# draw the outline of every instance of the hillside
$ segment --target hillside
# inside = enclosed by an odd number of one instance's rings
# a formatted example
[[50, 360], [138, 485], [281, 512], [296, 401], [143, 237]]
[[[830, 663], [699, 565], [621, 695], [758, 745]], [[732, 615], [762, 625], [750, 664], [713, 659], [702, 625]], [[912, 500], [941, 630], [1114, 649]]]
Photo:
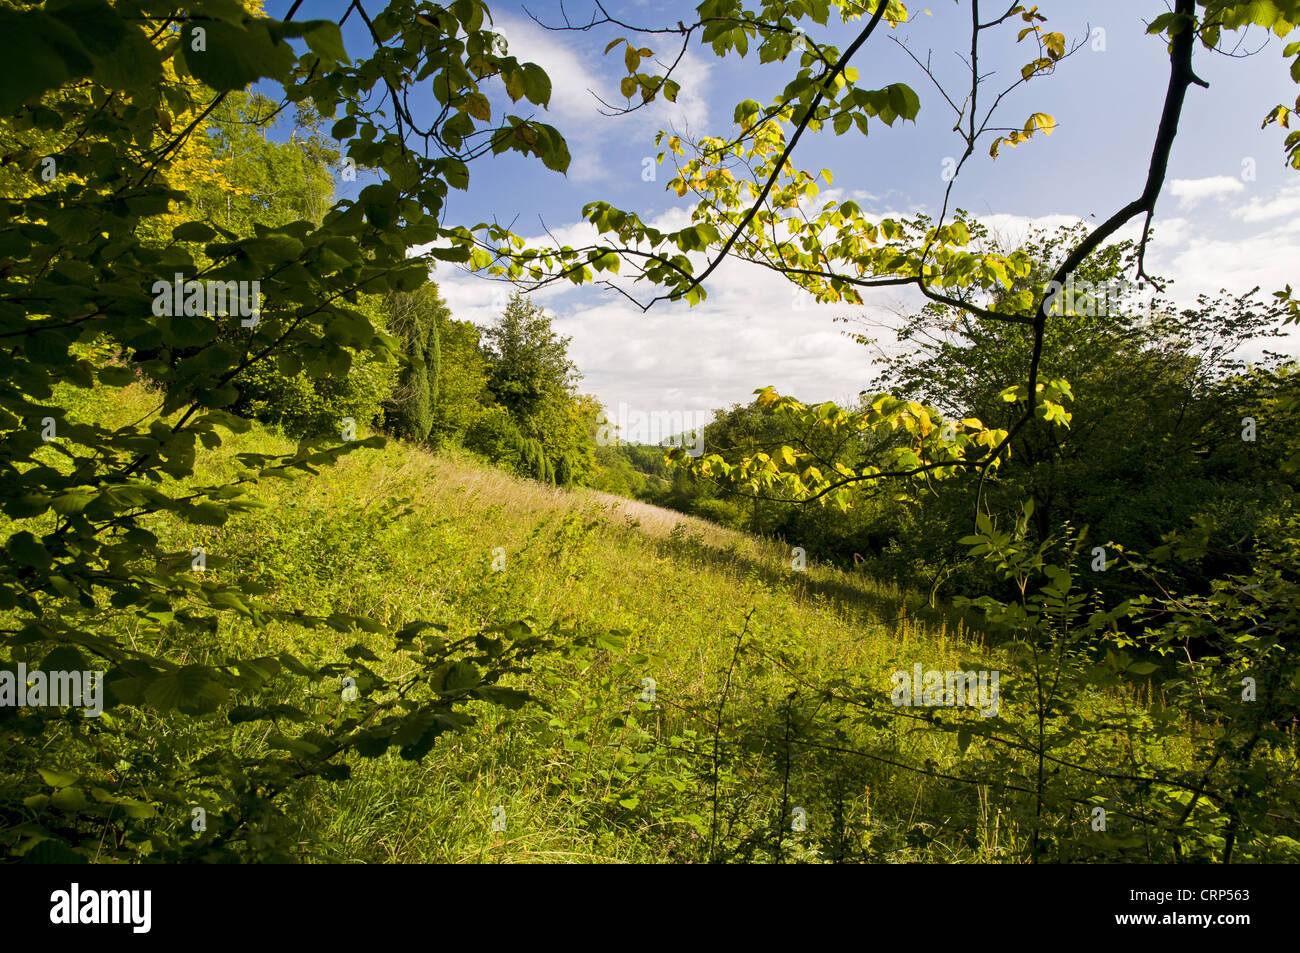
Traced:
[[[251, 496], [260, 506], [216, 529], [158, 521], [164, 548], [200, 547], [230, 564], [208, 577], [249, 577], [266, 586], [266, 603], [310, 614], [364, 613], [394, 628], [417, 618], [444, 624], [455, 634], [527, 617], [540, 629], [555, 623], [589, 631], [625, 630], [626, 649], [578, 665], [572, 685], [548, 676], [524, 678], [553, 709], [549, 716], [534, 705], [504, 717], [482, 705], [484, 723], [442, 740], [424, 764], [409, 764], [392, 755], [355, 764], [353, 779], [298, 795], [304, 834], [344, 860], [404, 861], [588, 859], [663, 860], [682, 849], [690, 857], [707, 824], [700, 764], [669, 750], [706, 737], [739, 633], [744, 629], [755, 660], [769, 659], [755, 672], [733, 671], [723, 718], [745, 723], [798, 685], [771, 666], [778, 653], [788, 653], [807, 672], [871, 673], [883, 687], [902, 653], [948, 668], [971, 654], [966, 631], [934, 614], [919, 617], [920, 600], [857, 575], [814, 565], [795, 573], [785, 548], [657, 507], [587, 490], [565, 491], [511, 476], [461, 455], [438, 455], [392, 440], [384, 449], [358, 451], [311, 479], [264, 481]], [[229, 650], [291, 651], [304, 658], [324, 658], [355, 641], [358, 635], [270, 626], [220, 633]], [[843, 791], [880, 833], [903, 824], [916, 804], [921, 789], [905, 776], [881, 778], [874, 790]], [[236, 475], [235, 453], [287, 453], [294, 444], [256, 424], [248, 433], [228, 436], [214, 461], [225, 477]], [[761, 760], [734, 765], [730, 784], [745, 791], [747, 815], [779, 807], [781, 791], [761, 791], [768, 765]], [[131, 420], [149, 412], [151, 396], [137, 386], [111, 413]], [[396, 664], [384, 636], [365, 636], [385, 666]], [[506, 831], [492, 832], [493, 807], [505, 808]], [[644, 678], [654, 679], [655, 703], [641, 702]], [[796, 777], [817, 775], [813, 763], [792, 768]], [[257, 737], [251, 726], [238, 732], [245, 743]], [[201, 466], [199, 483], [219, 475]], [[812, 802], [815, 791], [789, 793]], [[504, 570], [492, 569], [504, 549]]]
[[[1012, 860], [1034, 849], [1034, 819], [1041, 803], [1053, 806], [1053, 849], [1062, 860], [1099, 851], [1144, 855], [1145, 839], [1128, 825], [1152, 796], [1149, 782], [1112, 770], [1129, 759], [1164, 781], [1174, 811], [1197, 737], [1191, 719], [1137, 679], [1156, 667], [1112, 651], [1099, 666], [1069, 644], [990, 646], [955, 613], [861, 575], [814, 564], [796, 571], [788, 548], [647, 504], [585, 489], [566, 490], [507, 474], [457, 450], [434, 453], [400, 440], [354, 450], [310, 477], [255, 476], [251, 462], [293, 452], [296, 443], [259, 423], [215, 447], [185, 481], [163, 480], [181, 497], [188, 487], [256, 484], [219, 526], [162, 513], [140, 519], [172, 560], [205, 554], [194, 587], [236, 583], [256, 600], [233, 603], [210, 631], [175, 624], [184, 607], [114, 614], [106, 624], [137, 651], [169, 655], [175, 674], [145, 685], [146, 706], [109, 707], [89, 735], [72, 728], [44, 750], [11, 748], [8, 797], [18, 795], [22, 772], [38, 770], [55, 793], [25, 800], [27, 807], [82, 807], [81, 787], [107, 781], [132, 800], [95, 788], [97, 797], [129, 808], [150, 839], [118, 845], [144, 855], [188, 842], [221, 858], [230, 837], [247, 859], [362, 862], [765, 861], [981, 862]], [[459, 703], [436, 717], [441, 731], [417, 752], [405, 727], [371, 754], [359, 747], [303, 780], [299, 768], [325, 755], [326, 732], [365, 729], [383, 712], [406, 708], [405, 687], [417, 683]], [[423, 670], [400, 644], [411, 623], [427, 624], [445, 658], [529, 636], [545, 647], [479, 691], [477, 668], [454, 686], [446, 666]], [[79, 416], [108, 427], [157, 419], [158, 394], [138, 384], [115, 391], [58, 389]], [[913, 669], [992, 676], [992, 699], [898, 696]], [[267, 676], [213, 683], [185, 675], [189, 668], [248, 669]], [[1295, 839], [1275, 835], [1250, 847], [1262, 860], [1294, 857]], [[200, 807], [222, 833], [192, 841], [186, 829]], [[294, 832], [287, 840], [259, 840], [258, 816]], [[107, 676], [119, 702], [130, 685], [129, 666]], [[260, 764], [274, 771], [249, 794], [247, 767]], [[44, 828], [27, 830], [24, 851], [50, 842]], [[1272, 769], [1286, 770], [1280, 750], [1262, 756]], [[55, 449], [44, 448], [43, 463], [66, 468]], [[114, 859], [102, 845], [91, 860]]]

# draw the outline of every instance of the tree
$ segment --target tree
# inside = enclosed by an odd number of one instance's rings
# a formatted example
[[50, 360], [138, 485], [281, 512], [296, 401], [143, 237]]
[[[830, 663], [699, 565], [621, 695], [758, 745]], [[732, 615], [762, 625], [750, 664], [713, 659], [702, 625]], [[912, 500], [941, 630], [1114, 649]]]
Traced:
[[436, 284], [429, 282], [414, 292], [394, 292], [386, 301], [389, 328], [403, 343], [403, 368], [396, 388], [389, 400], [390, 406], [385, 415], [386, 424], [393, 433], [418, 442], [437, 441], [439, 434], [433, 429], [438, 401], [441, 371], [440, 326], [450, 317], [450, 311], [438, 296]]
[[[1014, 411], [1009, 427], [989, 427], [975, 417], [940, 427], [918, 401], [881, 395], [862, 413], [832, 413], [766, 392], [763, 400], [837, 432], [850, 428], [914, 434], [914, 446], [899, 449], [888, 465], [827, 474], [796, 451], [779, 461], [755, 457], [738, 470], [712, 454], [692, 463], [705, 475], [718, 475], [785, 498], [849, 504], [854, 488], [921, 474], [933, 482], [966, 469], [992, 475], [1023, 434], [1068, 425], [1069, 381], [1042, 374], [1043, 344], [1052, 319], [1050, 294], [1132, 220], [1143, 223], [1134, 274], [1143, 280], [1146, 237], [1190, 87], [1204, 84], [1192, 68], [1196, 48], [1221, 49], [1227, 33], [1258, 25], [1286, 37], [1300, 18], [1300, 6], [1225, 0], [1177, 0], [1172, 11], [1155, 18], [1147, 31], [1168, 39], [1169, 78], [1140, 193], [1078, 238], [1043, 281], [1030, 281], [1030, 256], [979, 247], [961, 215], [950, 217], [954, 185], [977, 148], [987, 147], [990, 155], [1052, 133], [1054, 119], [1034, 111], [1020, 128], [1000, 126], [993, 121], [1005, 99], [1019, 88], [1054, 73], [1083, 43], [1068, 48], [1064, 34], [1047, 30], [1045, 13], [1014, 3], [985, 21], [976, 0], [970, 6], [969, 87], [946, 90], [921, 56], [907, 52], [955, 113], [958, 154], [944, 189], [939, 219], [872, 218], [856, 202], [827, 202], [819, 212], [808, 207], [832, 173], [799, 170], [791, 158], [805, 131], [867, 134], [873, 119], [888, 125], [917, 116], [921, 98], [903, 82], [865, 89], [852, 62], [878, 38], [882, 23], [896, 28], [910, 18], [903, 3], [829, 4], [810, 14], [811, 23], [822, 25], [833, 11], [846, 22], [865, 20], [845, 49], [815, 41], [785, 10], [765, 7], [742, 14], [713, 0], [699, 6], [697, 20], [664, 30], [641, 30], [606, 15], [560, 29], [616, 28], [627, 32], [679, 36], [685, 50], [696, 33], [720, 55], [748, 53], [752, 40], [762, 63], [798, 61], [798, 72], [771, 104], [743, 100], [732, 113], [736, 129], [723, 136], [686, 137], [661, 133], [661, 162], [671, 155], [677, 171], [668, 187], [695, 199], [689, 225], [671, 232], [649, 226], [636, 212], [593, 201], [583, 211], [601, 237], [587, 246], [516, 249], [489, 228], [486, 246], [497, 255], [491, 270], [538, 288], [560, 281], [584, 281], [606, 271], [663, 291], [636, 302], [646, 309], [664, 300], [702, 301], [709, 277], [728, 256], [777, 271], [822, 302], [861, 303], [867, 289], [908, 287], [985, 325], [1016, 325], [1027, 330], [1030, 355], [1023, 378], [1001, 382], [1005, 399]], [[991, 75], [979, 70], [979, 54], [1000, 32], [1011, 32], [1031, 57], [1008, 87], [990, 96]], [[625, 95], [675, 96], [674, 66], [659, 78], [636, 72], [647, 52], [624, 35], [610, 42], [607, 51], [627, 43]], [[1300, 307], [1286, 293], [1291, 320], [1300, 321]], [[1270, 111], [1265, 121], [1286, 119], [1286, 109]], [[703, 253], [699, 267], [688, 253]], [[1293, 43], [1284, 55], [1300, 55]]]
[[439, 318], [439, 343], [440, 365], [438, 399], [434, 405], [432, 430], [438, 443], [459, 443], [492, 398], [487, 393], [487, 364], [480, 345], [480, 330], [472, 322], [454, 319], [446, 315]]
[[321, 118], [312, 111], [309, 103], [299, 105], [286, 142], [269, 139], [268, 132], [282, 112], [275, 103], [263, 95], [233, 91], [219, 102], [201, 127], [204, 152], [223, 175], [219, 182], [201, 179], [189, 184], [188, 218], [224, 228], [240, 236], [252, 236], [256, 225], [275, 228], [301, 219], [318, 225], [333, 203], [334, 189], [333, 169], [341, 158], [337, 148], [320, 135]]
[[538, 439], [544, 436], [546, 416], [571, 396], [579, 373], [567, 354], [568, 339], [554, 333], [550, 318], [543, 309], [516, 293], [510, 299], [501, 317], [484, 332], [482, 345], [489, 364], [488, 392], [519, 421], [524, 432]]
[[[919, 401], [881, 394], [861, 408], [807, 407], [765, 389], [759, 404], [836, 439], [852, 431], [894, 435], [885, 459], [824, 473], [793, 447], [733, 464], [708, 456], [699, 465], [779, 498], [847, 502], [853, 488], [893, 478], [994, 471], [1022, 431], [1068, 424], [1069, 382], [1039, 374], [1051, 312], [1045, 287], [998, 291], [1029, 275], [1029, 257], [973, 249], [964, 223], [873, 222], [850, 202], [795, 217], [818, 180], [790, 160], [806, 129], [844, 132], [915, 117], [921, 100], [905, 83], [865, 89], [851, 64], [883, 24], [901, 25], [909, 14], [896, 0], [834, 6], [844, 22], [867, 20], [844, 51], [808, 39], [787, 6], [704, 0], [695, 19], [659, 34], [703, 38], [719, 56], [756, 46], [763, 63], [798, 59], [793, 78], [773, 104], [740, 103], [737, 137], [667, 140], [665, 153], [683, 160], [672, 187], [699, 197], [690, 224], [668, 232], [601, 201], [585, 210], [603, 238], [588, 247], [529, 248], [504, 226], [472, 228], [450, 219], [449, 191], [468, 189], [474, 160], [514, 150], [562, 173], [571, 159], [561, 132], [535, 118], [552, 96], [545, 70], [509, 55], [480, 0], [439, 5], [393, 0], [373, 15], [352, 3], [372, 46], [354, 62], [334, 21], [274, 19], [226, 0], [191, 0], [183, 15], [159, 0], [0, 5], [6, 154], [19, 169], [56, 168], [55, 177], [0, 201], [0, 509], [10, 521], [0, 579], [0, 610], [8, 613], [3, 663], [106, 670], [108, 721], [90, 727], [32, 708], [1, 708], [7, 786], [0, 793], [0, 844], [33, 860], [287, 858], [295, 850], [280, 803], [303, 782], [347, 777], [350, 757], [424, 758], [442, 733], [471, 722], [470, 701], [519, 706], [530, 696], [498, 683], [551, 644], [522, 619], [451, 640], [431, 620], [395, 625], [361, 616], [308, 617], [268, 603], [255, 584], [222, 570], [219, 552], [197, 573], [195, 553], [166, 551], [149, 526], [160, 513], [199, 527], [220, 527], [263, 479], [306, 474], [380, 440], [313, 436], [285, 455], [239, 454], [235, 474], [201, 467], [207, 452], [247, 425], [232, 411], [254, 366], [271, 359], [282, 374], [345, 379], [362, 351], [387, 361], [398, 345], [366, 312], [365, 296], [417, 291], [438, 261], [537, 284], [620, 273], [692, 303], [728, 254], [779, 269], [824, 300], [860, 301], [860, 288], [903, 285], [979, 319], [1029, 329], [1028, 373], [1000, 393], [1019, 412], [1006, 428], [942, 419]], [[271, 223], [217, 215], [172, 224], [188, 197], [169, 176], [204, 120], [259, 80], [281, 106], [328, 118], [350, 168], [372, 171], [354, 199], [302, 203]], [[1141, 192], [1071, 247], [1051, 276], [1061, 282], [1130, 221], [1150, 221], [1190, 86], [1195, 43], [1216, 49], [1223, 33], [1257, 22], [1284, 36], [1300, 18], [1295, 2], [1178, 1], [1150, 27], [1169, 39], [1170, 81]], [[522, 450], [545, 479], [577, 418], [553, 333], [522, 312], [490, 348], [502, 367], [488, 387], [550, 456]], [[1067, 55], [1063, 35], [1043, 30], [1044, 14], [1017, 5], [988, 22], [971, 2], [970, 90], [952, 97], [964, 163], [979, 145], [1013, 146], [1053, 127], [1039, 112], [1008, 136], [975, 111], [985, 81], [975, 56], [987, 31], [1016, 29], [1034, 48], [1017, 84], [1051, 73]], [[260, 629], [269, 623], [369, 633], [409, 658], [411, 675], [395, 681], [370, 666], [376, 651], [359, 640], [330, 661], [258, 656], [219, 641], [225, 625]], [[195, 283], [261, 284], [261, 313], [235, 333], [200, 307], [159, 314], [154, 308]], [[158, 412], [110, 429], [80, 413], [76, 395], [130, 387], [141, 377], [159, 389]], [[117, 772], [114, 753], [149, 750], [162, 720], [177, 731], [202, 725], [201, 757], [150, 759], [149, 787]], [[676, 97], [677, 81], [640, 70], [651, 50], [628, 43], [624, 95]], [[235, 724], [263, 722], [267, 748], [249, 753], [229, 743]], [[338, 705], [336, 684], [354, 671], [364, 692], [360, 710]], [[200, 799], [210, 807], [206, 832], [191, 838], [181, 811]], [[797, 11], [812, 24], [825, 23], [833, 7], [815, 3]], [[521, 341], [540, 344], [546, 360], [533, 364]], [[328, 684], [306, 709], [302, 689]], [[1044, 615], [1067, 596], [1049, 590]], [[502, 116], [493, 101], [525, 104]], [[1243, 745], [1247, 770], [1258, 730]]]
[[[1266, 465], [1227, 481], [1204, 465], [1215, 446], [1243, 447], [1242, 440], [1207, 439], [1207, 429], [1238, 425], [1248, 401], [1225, 399], [1224, 384], [1246, 370], [1237, 353], [1246, 345], [1278, 337], [1284, 310], [1253, 293], [1202, 300], [1199, 308], [1180, 309], [1153, 288], [1145, 295], [1122, 279], [1135, 265], [1139, 246], [1130, 240], [1100, 249], [1076, 270], [1073, 283], [1062, 291], [1042, 340], [1041, 365], [1051, 375], [1072, 382], [1069, 427], [1025, 429], [1010, 443], [1006, 466], [985, 482], [974, 473], [955, 480], [925, 504], [931, 517], [908, 541], [932, 563], [956, 561], [960, 548], [949, 530], [961, 512], [974, 513], [977, 493], [983, 490], [987, 512], [1012, 514], [1028, 496], [1035, 504], [1032, 525], [1040, 542], [1073, 527], [1088, 527], [1094, 543], [1114, 542], [1143, 552], [1159, 544], [1163, 534], [1189, 528], [1193, 518], [1207, 518], [1223, 498], [1235, 497], [1238, 512], [1256, 494], [1248, 519], [1240, 512], [1223, 529], [1236, 541], [1250, 538], [1253, 524], [1275, 508], [1286, 488]], [[1004, 381], [1024, 379], [1033, 356], [1033, 335], [1022, 325], [974, 321], [950, 306], [932, 303], [910, 317], [899, 336], [911, 348], [881, 361], [884, 371], [870, 386], [896, 394], [915, 394], [953, 418], [977, 418], [1000, 429], [1013, 426], [1018, 411], [1003, 399]], [[1032, 234], [1018, 248], [1033, 261], [1030, 273], [1005, 292], [1009, 296], [1049, 274], [1087, 229], [1083, 225]], [[1203, 566], [1206, 577], [1237, 566]], [[1124, 584], [1128, 581], [1111, 575], [1098, 582]], [[1237, 458], [1260, 461], [1258, 453], [1238, 454]], [[1285, 440], [1283, 432], [1273, 428], [1272, 440]], [[990, 240], [972, 224], [972, 236]]]
[[[339, 613], [324, 618], [269, 603], [249, 578], [224, 571], [220, 549], [169, 552], [150, 528], [160, 513], [203, 532], [247, 508], [258, 480], [307, 474], [382, 441], [336, 432], [305, 439], [289, 454], [240, 454], [228, 468], [201, 468], [211, 450], [248, 425], [231, 411], [252, 368], [269, 359], [284, 374], [345, 379], [362, 351], [387, 361], [396, 343], [367, 312], [365, 296], [415, 291], [427, 283], [431, 260], [488, 263], [464, 225], [443, 221], [448, 190], [467, 187], [475, 157], [513, 149], [563, 171], [569, 155], [559, 132], [533, 118], [492, 117], [484, 88], [540, 108], [551, 95], [546, 73], [503, 52], [480, 1], [464, 0], [436, 11], [402, 0], [365, 19], [375, 47], [353, 62], [333, 21], [275, 20], [225, 0], [193, 0], [184, 11], [148, 0], [0, 6], [0, 50], [10, 72], [0, 91], [6, 149], [53, 159], [54, 177], [0, 199], [0, 333], [8, 343], [0, 353], [0, 509], [6, 519], [0, 598], [8, 632], [0, 666], [105, 671], [105, 720], [66, 711], [0, 706], [0, 757], [7, 782], [0, 794], [0, 850], [34, 860], [290, 859], [301, 850], [281, 803], [305, 781], [346, 779], [354, 757], [424, 758], [443, 732], [471, 723], [468, 702], [520, 705], [528, 695], [496, 683], [550, 643], [521, 619], [467, 641], [443, 639], [428, 621], [390, 622]], [[192, 214], [175, 165], [206, 120], [262, 78], [284, 106], [310, 103], [355, 164], [374, 177], [353, 200], [294, 203], [282, 195], [250, 191]], [[345, 635], [337, 658], [260, 657], [221, 635], [270, 626], [331, 628]], [[82, 411], [142, 378], [158, 389], [158, 409], [143, 419], [108, 428]], [[221, 295], [260, 286], [261, 311], [224, 324], [207, 304]], [[396, 681], [370, 665], [378, 638], [412, 662], [410, 680]], [[400, 99], [417, 75], [441, 100], [421, 116]], [[233, 744], [238, 724], [265, 722], [265, 747]], [[351, 675], [360, 690], [355, 706], [339, 705], [337, 684]], [[194, 740], [193, 757], [183, 745], [155, 758], [158, 737]], [[190, 806], [206, 807], [205, 830], [190, 827]], [[417, 244], [431, 247], [423, 259], [406, 254]], [[176, 292], [187, 307], [164, 312]]]
[[566, 351], [570, 339], [557, 335], [552, 327], [551, 319], [540, 306], [517, 294], [511, 297], [501, 317], [484, 332], [482, 345], [487, 365], [487, 390], [492, 399], [507, 412], [519, 435], [517, 465], [521, 472], [547, 482], [569, 483], [592, 469], [593, 450], [587, 417], [579, 402], [576, 387], [579, 372]]
[[[219, 175], [198, 175], [189, 163], [169, 180], [187, 193], [180, 221], [201, 222], [248, 239], [263, 230], [305, 220], [319, 226], [335, 195], [331, 166], [337, 164], [340, 152], [320, 136], [321, 120], [308, 103], [298, 105], [287, 142], [275, 142], [266, 133], [282, 110], [265, 96], [232, 90], [194, 131], [199, 153], [208, 157]], [[276, 356], [267, 355], [253, 362], [238, 378], [238, 399], [230, 406], [233, 412], [278, 426], [293, 436], [337, 434], [346, 418], [367, 426], [378, 423], [397, 381], [397, 366], [390, 354], [352, 347], [347, 371], [303, 369], [293, 346], [287, 343]], [[386, 320], [379, 295], [358, 295], [356, 306], [376, 328], [385, 328]], [[234, 322], [218, 320], [219, 339], [237, 347], [243, 343], [244, 331]], [[136, 351], [136, 364], [158, 359], [157, 351]], [[200, 251], [195, 258], [200, 268], [213, 265]]]

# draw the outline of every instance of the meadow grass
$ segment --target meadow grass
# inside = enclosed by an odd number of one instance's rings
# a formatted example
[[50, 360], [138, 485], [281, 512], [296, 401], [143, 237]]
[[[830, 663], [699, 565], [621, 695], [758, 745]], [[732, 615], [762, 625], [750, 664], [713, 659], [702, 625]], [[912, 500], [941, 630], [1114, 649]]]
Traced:
[[[626, 632], [623, 648], [591, 657], [545, 659], [519, 681], [543, 701], [514, 712], [478, 704], [476, 726], [442, 738], [425, 760], [355, 759], [348, 781], [306, 783], [290, 795], [287, 812], [299, 819], [304, 857], [344, 861], [425, 862], [642, 861], [740, 859], [996, 860], [1016, 853], [1018, 833], [987, 786], [952, 787], [912, 771], [844, 754], [873, 733], [832, 713], [821, 684], [841, 678], [843, 693], [889, 694], [889, 674], [922, 659], [928, 669], [1007, 665], [955, 611], [928, 607], [919, 595], [817, 562], [796, 571], [789, 547], [639, 502], [583, 489], [562, 490], [515, 477], [457, 451], [436, 453], [391, 440], [385, 448], [355, 451], [313, 477], [261, 480], [250, 497], [258, 506], [218, 527], [192, 526], [161, 515], [150, 521], [165, 550], [185, 552], [198, 545], [224, 564], [212, 577], [260, 582], [266, 604], [307, 614], [364, 613], [391, 631], [415, 619], [440, 623], [459, 635], [526, 617], [535, 627]], [[151, 639], [183, 661], [234, 653], [291, 651], [309, 660], [334, 659], [356, 641], [373, 648], [386, 672], [401, 669], [388, 635], [229, 621], [204, 645], [123, 620], [132, 638]], [[217, 483], [247, 475], [235, 455], [288, 453], [295, 443], [256, 424], [201, 458], [191, 484]], [[873, 745], [915, 765], [951, 766], [959, 756], [951, 736], [897, 725], [874, 733]], [[835, 847], [810, 851], [805, 838], [783, 835], [793, 805], [806, 805], [813, 824], [836, 829]], [[144, 417], [158, 396], [133, 386], [121, 401], [93, 409], [108, 420]], [[197, 734], [173, 738], [162, 719], [158, 731], [175, 757], [195, 757], [214, 743]], [[250, 723], [230, 732], [231, 746], [252, 752], [265, 742], [268, 728]], [[654, 699], [644, 701], [645, 679], [654, 679]]]

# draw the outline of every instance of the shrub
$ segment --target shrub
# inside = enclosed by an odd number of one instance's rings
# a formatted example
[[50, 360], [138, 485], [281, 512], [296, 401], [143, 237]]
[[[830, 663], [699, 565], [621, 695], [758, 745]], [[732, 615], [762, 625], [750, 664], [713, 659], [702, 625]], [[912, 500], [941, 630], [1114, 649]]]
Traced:
[[738, 505], [733, 501], [716, 498], [705, 498], [697, 501], [692, 508], [694, 515], [728, 527], [741, 528], [745, 521], [745, 516]]
[[385, 402], [393, 391], [397, 378], [397, 365], [392, 362], [378, 360], [367, 354], [354, 357], [350, 370], [345, 377], [314, 377], [305, 369], [287, 377], [271, 361], [263, 361], [251, 366], [239, 377], [240, 397], [234, 408], [237, 413], [280, 427], [286, 434], [297, 436], [320, 436], [340, 433], [342, 418], [351, 418], [359, 425], [375, 425], [380, 421]]

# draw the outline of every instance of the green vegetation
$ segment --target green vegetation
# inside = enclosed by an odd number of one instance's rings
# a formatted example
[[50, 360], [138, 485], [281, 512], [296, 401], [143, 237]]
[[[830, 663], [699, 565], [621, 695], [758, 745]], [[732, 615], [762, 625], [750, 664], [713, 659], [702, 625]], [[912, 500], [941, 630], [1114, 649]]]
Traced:
[[[1077, 287], [1109, 291], [1113, 301], [1094, 301], [1079, 291], [1053, 320], [1043, 342], [1041, 366], [1072, 384], [1068, 427], [1023, 429], [1009, 444], [1009, 467], [988, 473], [958, 469], [937, 485], [933, 470], [917, 469], [894, 483], [907, 492], [856, 499], [846, 512], [796, 505], [799, 490], [767, 494], [762, 499], [701, 466], [692, 471], [664, 469], [661, 453], [630, 445], [618, 448], [644, 479], [624, 491], [650, 502], [785, 540], [840, 565], [859, 565], [874, 576], [925, 589], [932, 599], [996, 591], [1002, 580], [959, 541], [977, 511], [1014, 520], [1025, 498], [1035, 502], [1030, 536], [1040, 542], [1086, 529], [1090, 544], [1147, 554], [1175, 536], [1216, 537], [1215, 547], [1168, 567], [1181, 590], [1207, 592], [1213, 579], [1249, 568], [1260, 527], [1299, 502], [1300, 472], [1289, 462], [1300, 420], [1294, 412], [1297, 382], [1295, 361], [1276, 354], [1249, 367], [1238, 355], [1246, 345], [1266, 344], [1280, 335], [1285, 309], [1254, 294], [1201, 301], [1198, 309], [1177, 309], [1164, 295], [1145, 301], [1121, 278], [1136, 262], [1134, 242], [1108, 245], [1077, 271]], [[1034, 337], [1023, 324], [977, 326], [958, 320], [953, 307], [936, 303], [911, 316], [900, 334], [908, 350], [879, 362], [883, 369], [867, 393], [911, 394], [924, 403], [927, 425], [938, 436], [978, 424], [1008, 432], [1021, 412], [1000, 383], [1027, 377]], [[718, 412], [704, 431], [704, 451], [723, 465], [738, 468], [762, 454], [779, 461], [783, 446], [797, 447], [797, 469], [887, 469], [900, 458], [916, 469], [925, 455], [914, 426], [884, 433], [827, 427], [762, 397], [748, 406]], [[1040, 272], [1053, 266], [1084, 230], [1080, 227], [1031, 236], [1022, 247]], [[1090, 584], [1116, 601], [1141, 593], [1146, 585], [1123, 573], [1098, 573]], [[1245, 422], [1269, 419], [1269, 427], [1251, 429], [1243, 440]], [[869, 412], [877, 398], [864, 396], [858, 411]], [[970, 233], [986, 241], [982, 228], [972, 223]]]
[[[1134, 761], [1177, 780], [1195, 762], [1197, 721], [1166, 687], [1154, 709], [1151, 681], [1121, 674], [1152, 671], [1123, 651], [1104, 662], [1106, 686], [1089, 683], [1077, 641], [1062, 639], [1038, 658], [1027, 644], [1000, 643], [1009, 608], [997, 607], [994, 626], [979, 616], [929, 608], [922, 596], [815, 562], [795, 572], [790, 548], [640, 503], [581, 489], [567, 493], [501, 472], [454, 451], [434, 455], [411, 444], [393, 444], [348, 458], [309, 481], [273, 480], [259, 487], [259, 507], [216, 527], [197, 527], [165, 517], [148, 524], [168, 552], [205, 548], [211, 580], [259, 586], [269, 612], [292, 617], [362, 615], [389, 629], [399, 619], [428, 618], [449, 641], [517, 619], [553, 635], [556, 647], [504, 682], [546, 704], [496, 711], [484, 701], [472, 705], [474, 730], [415, 763], [395, 752], [357, 761], [345, 778], [301, 785], [283, 805], [294, 856], [370, 861], [998, 861], [1033, 856], [1034, 796], [1017, 790], [1038, 725], [1031, 679], [1049, 669], [1058, 681], [1048, 751], [1053, 760], [1113, 769]], [[1080, 789], [1085, 772], [1071, 770], [1051, 776], [1051, 860], [1166, 858], [1129, 826], [1160, 803], [1149, 789], [1118, 799], [1113, 784]], [[1000, 668], [1002, 709], [996, 723], [1017, 732], [1019, 749], [998, 746], [978, 712], [919, 710], [902, 722], [888, 703], [892, 675], [917, 657], [936, 669]], [[224, 728], [220, 713], [196, 721], [179, 713], [149, 718], [149, 735], [129, 746], [124, 723], [112, 772], [148, 786], [161, 764], [227, 746], [247, 756], [273, 740], [254, 721]], [[286, 651], [308, 666], [349, 650], [354, 637], [325, 625], [307, 632], [281, 621], [261, 626], [230, 620], [216, 634], [226, 648], [268, 659]], [[346, 662], [314, 685], [304, 709], [320, 719], [361, 706], [340, 699], [339, 679], [352, 676], [368, 695], [372, 678], [398, 682], [410, 667], [375, 633]], [[293, 444], [257, 426], [229, 440], [198, 476], [206, 481], [239, 471], [239, 454], [288, 454]], [[113, 422], [145, 415], [157, 404], [137, 386], [98, 406]], [[1279, 831], [1246, 849], [1251, 860], [1295, 861], [1300, 846]], [[1167, 633], [1179, 643], [1204, 619], [1225, 619], [1225, 589]], [[281, 697], [274, 684], [237, 698], [238, 718]], [[977, 768], [984, 777], [969, 786], [933, 785], [928, 775]], [[1091, 803], [1113, 810], [1109, 837], [1097, 838], [1089, 825]], [[189, 813], [175, 810], [154, 821], [184, 839]], [[1183, 859], [1207, 859], [1217, 843], [1182, 842]], [[796, 805], [810, 818], [807, 832], [795, 837], [787, 821]], [[199, 660], [211, 649], [176, 641], [171, 651]], [[1265, 757], [1253, 768], [1286, 774], [1290, 765]], [[720, 817], [713, 819], [715, 763]], [[723, 745], [713, 753], [720, 710]], [[1294, 585], [1277, 593], [1294, 601]]]
[[413, 293], [396, 292], [388, 300], [389, 326], [402, 340], [403, 369], [396, 389], [389, 399], [392, 406], [391, 412], [385, 415], [386, 426], [395, 435], [419, 442], [440, 436], [432, 431], [438, 400], [441, 372], [440, 325], [449, 318], [450, 312], [437, 296], [436, 284], [428, 283]]

